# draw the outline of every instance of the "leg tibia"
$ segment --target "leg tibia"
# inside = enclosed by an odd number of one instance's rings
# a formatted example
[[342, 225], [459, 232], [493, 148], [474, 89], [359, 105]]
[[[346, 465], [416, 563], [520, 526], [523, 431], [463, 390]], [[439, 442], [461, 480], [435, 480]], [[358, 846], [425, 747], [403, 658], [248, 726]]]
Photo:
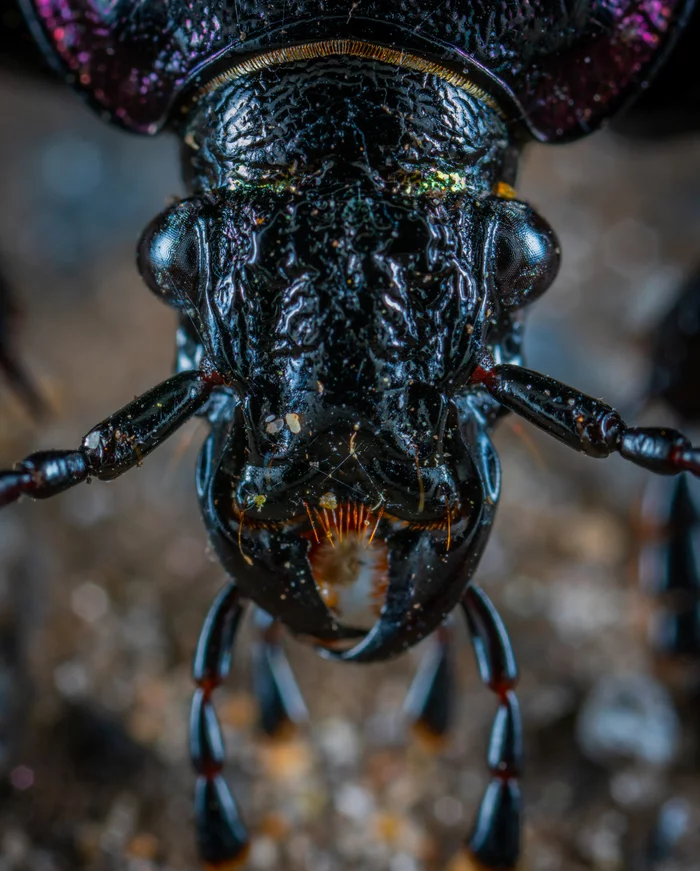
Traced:
[[225, 753], [221, 731], [211, 697], [228, 673], [230, 667], [231, 649], [241, 617], [242, 609], [236, 588], [232, 583], [218, 595], [207, 616], [200, 637], [195, 658], [193, 671], [198, 688], [193, 697], [190, 722], [190, 747], [193, 765], [198, 775], [195, 790], [195, 817], [199, 853], [207, 871], [232, 871], [244, 865], [249, 849], [248, 837], [232, 795], [222, 775]]
[[195, 815], [198, 846], [201, 859], [207, 871], [233, 871], [244, 866], [249, 850], [248, 838], [229, 788], [221, 775], [212, 777], [198, 776], [195, 790]]
[[519, 782], [522, 766], [522, 727], [518, 702], [513, 687], [517, 679], [517, 670], [511, 644], [505, 627], [493, 605], [483, 591], [472, 585], [465, 596], [463, 605], [482, 681], [499, 697], [499, 705], [493, 724], [488, 754], [488, 765], [491, 777], [482, 799], [474, 828], [454, 866], [454, 871], [511, 871], [517, 867], [521, 846], [522, 811]]
[[473, 833], [469, 839], [465, 852], [476, 859], [483, 868], [501, 871], [510, 871], [516, 867], [520, 855], [521, 837], [521, 798], [519, 786], [516, 779], [493, 777], [484, 794]]
[[643, 542], [640, 554], [640, 582], [644, 591], [657, 599], [656, 610], [650, 625], [650, 639], [654, 648], [664, 656], [698, 658], [700, 654], [700, 505], [698, 501], [698, 485], [684, 475], [673, 481], [652, 483], [644, 501], [643, 519], [650, 532], [648, 540]]
[[444, 626], [438, 633], [438, 638], [433, 647], [424, 657], [407, 696], [404, 708], [416, 736], [429, 750], [441, 749], [451, 725], [454, 702], [454, 678], [451, 656], [449, 632]]
[[256, 617], [256, 625], [258, 636], [253, 653], [253, 673], [254, 691], [259, 705], [260, 717], [259, 722], [261, 731], [270, 738], [284, 738], [294, 731], [297, 725], [308, 720], [308, 714], [301, 694], [281, 644], [281, 627], [262, 611], [258, 611]]

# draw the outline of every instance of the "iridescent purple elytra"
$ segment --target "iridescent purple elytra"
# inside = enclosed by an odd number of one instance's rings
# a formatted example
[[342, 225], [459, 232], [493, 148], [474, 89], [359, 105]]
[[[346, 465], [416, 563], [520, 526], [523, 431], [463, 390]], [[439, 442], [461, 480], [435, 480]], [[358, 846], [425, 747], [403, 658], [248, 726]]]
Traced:
[[53, 57], [98, 108], [113, 120], [138, 133], [154, 134], [165, 125], [179, 97], [214, 65], [226, 67], [252, 53], [322, 39], [353, 38], [427, 55], [486, 84], [510, 120], [522, 124], [525, 134], [549, 143], [575, 139], [596, 128], [644, 84], [689, 13], [694, 0], [590, 0], [582, 2], [557, 2], [550, 0], [452, 0], [439, 4], [410, 0], [402, 3], [383, 0], [244, 0], [66, 0], [21, 0], [38, 36]]

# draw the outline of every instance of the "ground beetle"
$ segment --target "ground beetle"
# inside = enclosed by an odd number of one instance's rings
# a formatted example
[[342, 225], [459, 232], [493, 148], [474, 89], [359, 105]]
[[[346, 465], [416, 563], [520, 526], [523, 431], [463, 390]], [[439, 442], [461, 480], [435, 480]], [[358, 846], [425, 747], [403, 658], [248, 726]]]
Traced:
[[483, 683], [500, 699], [487, 758], [492, 777], [460, 861], [463, 868], [513, 869], [520, 851], [521, 726], [514, 688], [518, 674], [506, 632], [488, 597], [471, 580], [491, 529], [501, 478], [490, 434], [501, 415], [513, 411], [576, 450], [600, 458], [616, 452], [656, 474], [700, 473], [700, 451], [676, 430], [630, 427], [605, 403], [522, 366], [521, 311], [551, 285], [560, 254], [552, 229], [514, 193], [518, 153], [529, 138], [551, 143], [575, 139], [595, 129], [642, 87], [691, 12], [689, 0], [620, 0], [614, 3], [480, 2], [262, 0], [138, 0], [23, 0], [26, 15], [45, 53], [105, 118], [146, 135], [168, 128], [180, 135], [190, 196], [155, 219], [139, 243], [139, 269], [151, 290], [180, 312], [177, 373], [92, 429], [77, 450], [36, 453], [0, 476], [0, 503], [51, 496], [93, 476], [107, 481], [134, 467], [193, 414], [207, 417], [212, 429], [201, 454], [196, 481], [209, 536], [231, 580], [210, 609], [196, 655], [190, 745], [197, 774], [196, 815], [201, 856], [208, 868], [233, 868], [245, 861], [248, 838], [223, 777], [223, 744], [211, 697], [230, 669], [231, 648], [246, 600], [257, 608], [262, 645], [255, 676], [266, 730], [274, 734], [304, 711], [279, 647], [279, 625], [308, 641], [326, 658], [367, 663], [398, 654], [440, 629], [441, 652], [420, 674], [407, 704], [419, 728], [438, 734], [445, 728], [449, 677], [443, 622], [458, 605], [466, 617]]

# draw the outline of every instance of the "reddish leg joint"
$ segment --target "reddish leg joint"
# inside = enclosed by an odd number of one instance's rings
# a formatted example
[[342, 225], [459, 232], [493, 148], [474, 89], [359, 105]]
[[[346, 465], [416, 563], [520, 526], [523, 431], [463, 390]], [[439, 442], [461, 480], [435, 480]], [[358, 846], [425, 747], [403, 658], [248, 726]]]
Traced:
[[521, 799], [519, 783], [522, 767], [522, 728], [518, 702], [513, 689], [517, 681], [517, 667], [506, 629], [493, 605], [480, 588], [472, 585], [468, 590], [462, 604], [467, 621], [482, 682], [499, 697], [499, 705], [493, 724], [488, 755], [488, 762], [491, 778], [485, 790], [474, 827], [456, 867], [468, 871], [493, 870], [507, 871], [516, 867], [520, 853], [521, 831]]
[[195, 788], [195, 816], [199, 853], [206, 869], [221, 871], [232, 871], [243, 866], [249, 851], [248, 837], [232, 795], [222, 775], [225, 754], [222, 734], [212, 701], [213, 692], [230, 673], [231, 651], [242, 613], [237, 590], [231, 583], [218, 595], [207, 616], [199, 639], [193, 667], [193, 675], [198, 687], [192, 701], [190, 728], [190, 751], [193, 765], [198, 775]]

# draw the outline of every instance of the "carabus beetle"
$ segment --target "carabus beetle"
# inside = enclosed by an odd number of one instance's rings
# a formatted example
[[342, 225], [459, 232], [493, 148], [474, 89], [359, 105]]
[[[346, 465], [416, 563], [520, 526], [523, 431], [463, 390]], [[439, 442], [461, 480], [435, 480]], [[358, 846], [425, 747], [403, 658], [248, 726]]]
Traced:
[[[519, 152], [528, 138], [553, 143], [575, 139], [595, 129], [645, 84], [691, 12], [689, 0], [626, 0], [573, 7], [551, 3], [399, 3], [297, 0], [240, 2], [24, 0], [23, 7], [46, 54], [104, 116], [135, 132], [154, 134], [167, 126], [181, 138], [185, 176], [192, 194], [153, 220], [139, 243], [139, 268], [150, 290], [179, 312], [177, 373], [91, 429], [78, 449], [35, 453], [0, 476], [0, 503], [53, 496], [89, 478], [113, 479], [136, 465], [187, 420], [199, 414], [212, 425], [198, 465], [197, 488], [211, 542], [230, 578], [205, 621], [195, 659], [191, 735], [199, 851], [208, 868], [232, 868], [245, 861], [249, 840], [222, 773], [225, 751], [211, 697], [230, 669], [231, 649], [246, 601], [257, 607], [262, 641], [256, 671], [265, 729], [274, 734], [304, 709], [280, 657], [279, 626], [312, 644], [324, 658], [373, 663], [400, 654], [438, 629], [458, 605], [466, 619], [483, 682], [499, 699], [488, 756], [491, 778], [461, 860], [466, 868], [513, 869], [520, 853], [521, 724], [515, 689], [517, 670], [507, 633], [487, 595], [472, 582], [497, 506], [501, 471], [489, 434], [506, 411], [514, 412], [578, 451], [599, 458], [615, 453], [658, 474], [700, 473], [700, 450], [674, 429], [629, 427], [610, 406], [522, 365], [522, 311], [552, 285], [560, 253], [552, 228], [514, 193]], [[445, 729], [449, 671], [444, 645], [412, 690], [409, 707], [419, 728], [438, 734]]]

